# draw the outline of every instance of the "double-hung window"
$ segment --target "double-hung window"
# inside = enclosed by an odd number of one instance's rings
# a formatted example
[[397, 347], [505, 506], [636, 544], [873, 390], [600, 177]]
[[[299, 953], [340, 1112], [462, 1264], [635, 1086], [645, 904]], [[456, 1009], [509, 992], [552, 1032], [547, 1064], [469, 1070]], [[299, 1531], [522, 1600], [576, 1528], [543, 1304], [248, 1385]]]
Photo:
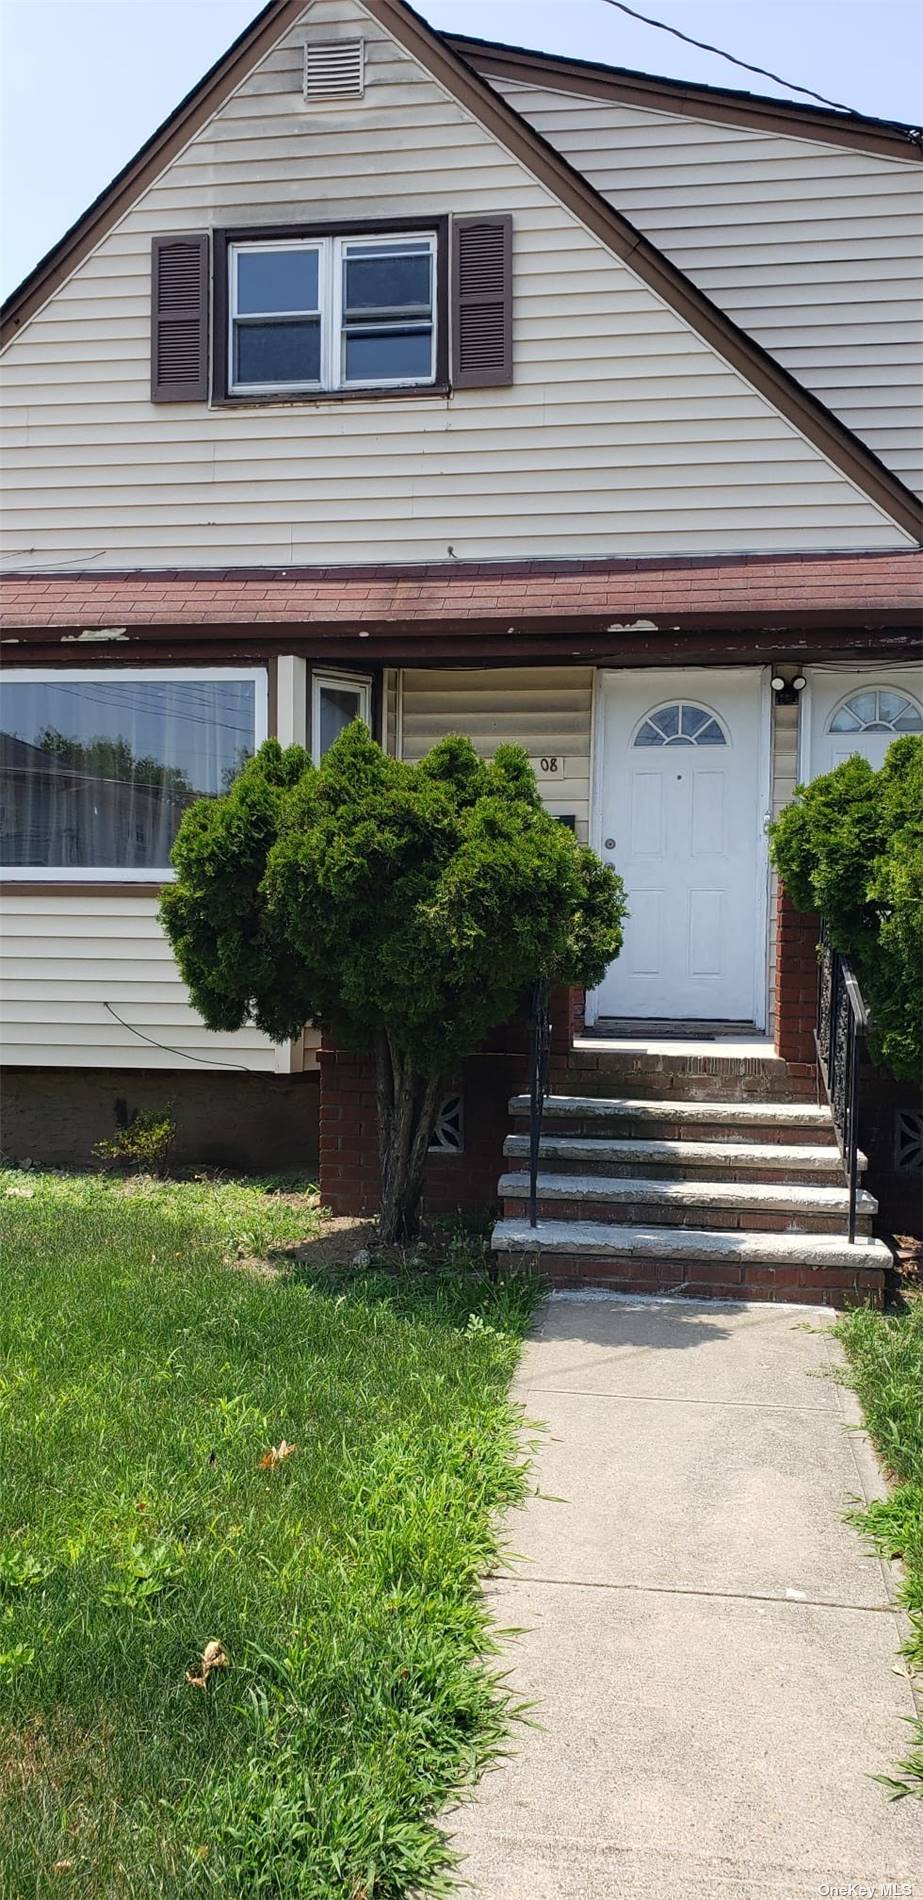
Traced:
[[434, 231], [373, 237], [343, 236], [231, 242], [228, 251], [228, 392], [232, 395], [339, 392], [352, 389], [427, 386], [436, 381], [437, 323], [437, 240]]
[[264, 668], [11, 670], [4, 679], [0, 725], [0, 866], [5, 877], [26, 880], [163, 880], [171, 877], [170, 852], [184, 810], [197, 798], [221, 795], [267, 734], [267, 675]]
[[320, 389], [322, 385], [322, 304], [325, 299], [328, 257], [318, 244], [299, 243], [280, 247], [268, 244], [233, 247], [231, 254], [231, 343], [232, 387], [238, 390]]

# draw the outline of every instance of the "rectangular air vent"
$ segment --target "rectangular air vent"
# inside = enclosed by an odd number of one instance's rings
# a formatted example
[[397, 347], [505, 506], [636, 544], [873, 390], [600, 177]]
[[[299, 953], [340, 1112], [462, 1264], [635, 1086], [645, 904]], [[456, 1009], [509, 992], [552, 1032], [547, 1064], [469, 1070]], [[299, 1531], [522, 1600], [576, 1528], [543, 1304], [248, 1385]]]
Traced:
[[364, 86], [364, 43], [362, 39], [331, 42], [307, 41], [304, 48], [304, 97], [306, 102], [362, 98]]

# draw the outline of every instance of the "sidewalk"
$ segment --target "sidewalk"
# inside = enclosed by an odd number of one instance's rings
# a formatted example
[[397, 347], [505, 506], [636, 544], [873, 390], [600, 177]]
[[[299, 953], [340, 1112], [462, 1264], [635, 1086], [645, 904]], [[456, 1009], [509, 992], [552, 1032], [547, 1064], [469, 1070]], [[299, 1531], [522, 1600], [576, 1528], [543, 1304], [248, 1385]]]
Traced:
[[485, 1776], [473, 1800], [448, 1818], [464, 1881], [484, 1900], [815, 1900], [859, 1880], [878, 1893], [889, 1880], [923, 1900], [923, 1819], [917, 1801], [889, 1802], [873, 1775], [888, 1772], [907, 1745], [913, 1698], [898, 1655], [902, 1631], [892, 1606], [893, 1580], [841, 1515], [852, 1499], [879, 1494], [880, 1480], [851, 1396], [830, 1376], [837, 1359], [830, 1314], [805, 1308], [565, 1298], [550, 1301], [525, 1352], [516, 1388], [527, 1419], [543, 1421], [532, 1497], [509, 1519], [509, 1547], [523, 1559], [486, 1586], [497, 1625], [521, 1631], [504, 1645], [512, 1689], [534, 1707], [533, 1726], [515, 1725], [507, 1759]]

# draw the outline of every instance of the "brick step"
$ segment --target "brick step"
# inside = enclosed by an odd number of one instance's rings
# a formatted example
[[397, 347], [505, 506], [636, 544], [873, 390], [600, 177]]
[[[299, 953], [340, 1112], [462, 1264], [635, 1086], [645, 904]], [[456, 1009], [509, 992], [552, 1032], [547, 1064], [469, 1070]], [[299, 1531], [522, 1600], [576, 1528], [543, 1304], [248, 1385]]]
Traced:
[[722, 1053], [720, 1043], [680, 1046], [667, 1050], [648, 1049], [642, 1044], [623, 1044], [615, 1050], [588, 1037], [577, 1040], [565, 1066], [553, 1064], [554, 1085], [564, 1093], [572, 1089], [586, 1095], [624, 1096], [633, 1099], [670, 1099], [779, 1102], [802, 1094], [802, 1087], [768, 1041], [747, 1053]]
[[[617, 1222], [634, 1226], [653, 1225], [695, 1229], [775, 1231], [845, 1235], [848, 1217], [848, 1190], [844, 1187], [766, 1184], [757, 1182], [651, 1180], [640, 1178], [609, 1178], [593, 1175], [539, 1172], [537, 1206], [540, 1219]], [[509, 1172], [501, 1177], [498, 1190], [505, 1218], [521, 1219], [529, 1192], [528, 1172]], [[857, 1232], [868, 1235], [878, 1202], [862, 1189], [857, 1198]]]
[[[838, 1151], [828, 1146], [748, 1142], [712, 1142], [683, 1139], [661, 1140], [645, 1137], [625, 1139], [542, 1134], [540, 1156], [544, 1169], [646, 1179], [683, 1179], [706, 1172], [708, 1179], [744, 1180], [756, 1178], [767, 1183], [787, 1184], [792, 1176], [807, 1176], [818, 1185], [843, 1186], [843, 1170]], [[529, 1135], [510, 1135], [505, 1139], [503, 1153], [507, 1159], [521, 1161], [529, 1155]], [[858, 1157], [860, 1172], [867, 1165], [863, 1154]]]
[[688, 1297], [782, 1300], [839, 1307], [859, 1301], [880, 1305], [891, 1254], [881, 1241], [865, 1238], [850, 1245], [846, 1238], [819, 1234], [706, 1230], [554, 1220], [543, 1221], [535, 1230], [522, 1218], [499, 1220], [494, 1229], [491, 1246], [498, 1257], [530, 1265], [560, 1287], [595, 1286], [630, 1293], [678, 1294]]
[[[604, 1134], [680, 1139], [701, 1129], [709, 1140], [734, 1140], [742, 1137], [761, 1142], [836, 1145], [836, 1137], [830, 1109], [805, 1102], [751, 1102], [651, 1100], [560, 1093], [545, 1098], [544, 1122], [553, 1125], [553, 1132], [592, 1136]], [[511, 1097], [508, 1110], [514, 1119], [527, 1119], [530, 1113], [530, 1098], [524, 1094]]]

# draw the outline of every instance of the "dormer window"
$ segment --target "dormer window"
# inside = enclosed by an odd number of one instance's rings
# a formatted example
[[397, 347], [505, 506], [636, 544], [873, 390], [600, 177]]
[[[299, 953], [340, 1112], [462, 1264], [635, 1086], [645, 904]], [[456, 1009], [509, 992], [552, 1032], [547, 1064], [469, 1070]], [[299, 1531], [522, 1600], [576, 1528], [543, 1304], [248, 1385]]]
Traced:
[[228, 248], [229, 395], [321, 393], [357, 389], [426, 386], [436, 382], [437, 306], [437, 233], [424, 231], [368, 237], [344, 235], [231, 243]]

